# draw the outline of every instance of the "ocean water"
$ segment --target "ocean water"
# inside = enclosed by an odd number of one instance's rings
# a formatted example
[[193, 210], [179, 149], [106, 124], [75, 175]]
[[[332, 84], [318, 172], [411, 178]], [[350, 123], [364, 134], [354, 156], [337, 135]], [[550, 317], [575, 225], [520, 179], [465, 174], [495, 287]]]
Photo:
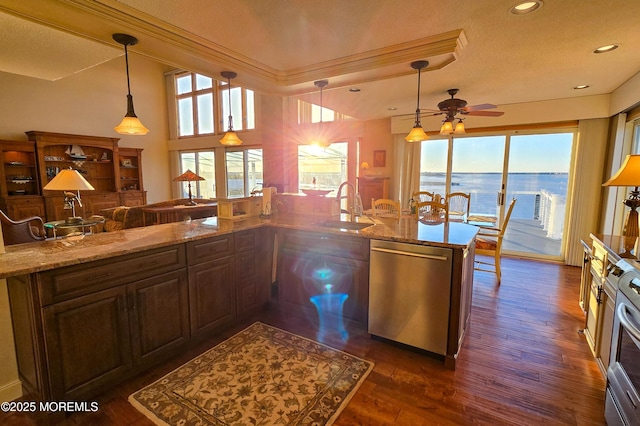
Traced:
[[[525, 219], [537, 219], [541, 200], [544, 196], [544, 192], [555, 196], [558, 203], [565, 204], [569, 177], [568, 173], [508, 173], [506, 195], [505, 205], [512, 198], [518, 198], [512, 214], [512, 218]], [[471, 194], [470, 211], [475, 214], [482, 214], [497, 215], [497, 199], [502, 183], [502, 173], [452, 173], [452, 179], [451, 192], [463, 192]], [[422, 172], [420, 179], [420, 190], [445, 194], [446, 173], [430, 173]]]

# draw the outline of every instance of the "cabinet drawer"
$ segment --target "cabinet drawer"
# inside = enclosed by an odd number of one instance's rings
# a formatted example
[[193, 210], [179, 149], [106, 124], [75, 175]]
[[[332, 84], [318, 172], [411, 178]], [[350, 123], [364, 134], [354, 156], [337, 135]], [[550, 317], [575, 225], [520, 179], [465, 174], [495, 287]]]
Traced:
[[365, 260], [369, 260], [369, 239], [360, 237], [350, 236], [299, 231], [287, 231], [282, 234], [282, 242], [284, 247], [293, 249], [354, 259]]
[[192, 241], [187, 243], [187, 251], [188, 261], [190, 265], [201, 263], [210, 260], [232, 255], [234, 251], [234, 240], [232, 234], [223, 235], [200, 240]]
[[107, 288], [157, 275], [186, 266], [186, 257], [182, 244], [170, 247], [147, 251], [140, 254], [121, 256], [74, 266], [67, 267], [45, 272], [39, 274], [39, 281], [41, 302], [43, 306], [73, 298]]
[[260, 233], [260, 228], [255, 230], [251, 230], [239, 232], [234, 234], [234, 239], [235, 251], [238, 252], [252, 249], [257, 246], [258, 241]]

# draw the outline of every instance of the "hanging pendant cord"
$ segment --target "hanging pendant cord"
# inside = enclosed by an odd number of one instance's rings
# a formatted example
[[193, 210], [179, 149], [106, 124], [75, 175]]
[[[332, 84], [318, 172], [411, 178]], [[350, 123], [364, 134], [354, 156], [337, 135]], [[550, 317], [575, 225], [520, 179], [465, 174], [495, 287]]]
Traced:
[[233, 131], [232, 120], [231, 98], [231, 89], [230, 78], [228, 78], [228, 89], [229, 109], [229, 113], [230, 111], [229, 120], [229, 131]]
[[420, 76], [421, 70], [422, 69], [418, 68], [418, 86], [417, 101], [416, 116], [415, 123], [415, 127], [420, 126], [421, 126], [420, 119], [420, 109], [419, 105], [420, 95], [420, 86], [421, 80]]
[[127, 79], [128, 95], [130, 95], [130, 83], [129, 72], [128, 55], [127, 44], [124, 44], [125, 53], [125, 57], [126, 69]]

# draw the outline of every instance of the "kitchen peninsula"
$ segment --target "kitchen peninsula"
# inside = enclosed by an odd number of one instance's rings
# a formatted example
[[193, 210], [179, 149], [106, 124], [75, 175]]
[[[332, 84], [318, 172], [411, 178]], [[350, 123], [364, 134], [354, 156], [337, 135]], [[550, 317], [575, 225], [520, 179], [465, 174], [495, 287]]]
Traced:
[[201, 341], [243, 315], [263, 306], [268, 302], [272, 276], [273, 241], [277, 241], [279, 302], [306, 309], [309, 297], [295, 284], [300, 278], [292, 269], [296, 259], [308, 254], [326, 261], [336, 260], [350, 273], [356, 286], [349, 289], [350, 302], [344, 316], [365, 327], [367, 323], [369, 271], [369, 240], [376, 239], [452, 249], [450, 301], [447, 348], [444, 360], [447, 367], [453, 368], [469, 320], [473, 274], [473, 262], [476, 228], [462, 223], [430, 225], [407, 219], [398, 221], [358, 218], [358, 223], [291, 215], [266, 219], [251, 217], [236, 221], [213, 218], [157, 225], [91, 235], [79, 240], [65, 239], [9, 246], [0, 257], [0, 277], [7, 278], [20, 376], [26, 392], [41, 400], [87, 400], [109, 387], [174, 355], [192, 343]]

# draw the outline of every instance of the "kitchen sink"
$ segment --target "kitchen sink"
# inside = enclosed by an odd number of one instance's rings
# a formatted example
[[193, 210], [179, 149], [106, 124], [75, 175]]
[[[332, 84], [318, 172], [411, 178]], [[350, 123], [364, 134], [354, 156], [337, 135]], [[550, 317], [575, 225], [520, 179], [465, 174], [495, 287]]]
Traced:
[[353, 230], [359, 230], [373, 225], [373, 223], [367, 223], [351, 222], [335, 220], [331, 220], [319, 223], [318, 226], [326, 228], [340, 229]]

